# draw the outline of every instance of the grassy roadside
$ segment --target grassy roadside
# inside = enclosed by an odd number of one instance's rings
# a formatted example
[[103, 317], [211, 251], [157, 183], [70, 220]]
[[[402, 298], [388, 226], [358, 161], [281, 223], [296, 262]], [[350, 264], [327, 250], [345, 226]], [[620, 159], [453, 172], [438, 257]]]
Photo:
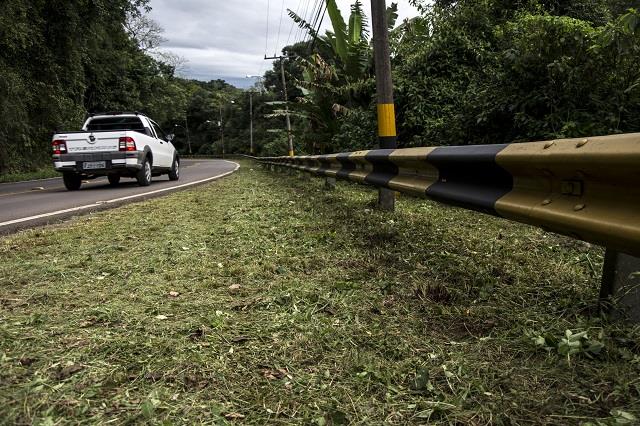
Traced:
[[301, 424], [491, 424], [618, 424], [640, 415], [640, 328], [608, 323], [593, 316], [603, 251], [532, 228], [420, 200], [400, 198], [396, 215], [376, 211], [371, 208], [372, 190], [342, 183], [334, 192], [323, 191], [320, 179], [309, 181], [261, 171], [244, 162], [236, 175], [206, 186], [0, 239], [0, 416], [7, 424], [116, 423]]
[[62, 175], [56, 171], [50, 166], [30, 172], [0, 174], [0, 183], [4, 183], [26, 181], [30, 180], [45, 179], [55, 177], [59, 177]]

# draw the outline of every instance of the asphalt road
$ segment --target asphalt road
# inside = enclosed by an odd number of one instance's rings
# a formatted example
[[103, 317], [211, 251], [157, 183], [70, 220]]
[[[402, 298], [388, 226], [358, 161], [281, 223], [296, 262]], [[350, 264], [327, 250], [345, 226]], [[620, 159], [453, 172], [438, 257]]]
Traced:
[[232, 173], [239, 167], [236, 163], [223, 160], [183, 160], [181, 164], [181, 175], [179, 180], [174, 182], [169, 181], [167, 176], [154, 177], [151, 186], [141, 188], [134, 179], [123, 178], [119, 186], [111, 187], [105, 177], [84, 182], [79, 191], [70, 192], [66, 190], [61, 178], [24, 182], [0, 184], [0, 234], [6, 234], [21, 229], [58, 221], [68, 217], [92, 211], [115, 207], [127, 203], [164, 195], [176, 190], [189, 188], [195, 185], [208, 182]]

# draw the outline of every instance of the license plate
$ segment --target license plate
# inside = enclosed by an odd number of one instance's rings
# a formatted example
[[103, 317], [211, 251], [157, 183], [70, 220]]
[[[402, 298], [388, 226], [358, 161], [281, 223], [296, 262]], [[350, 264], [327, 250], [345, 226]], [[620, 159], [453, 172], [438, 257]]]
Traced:
[[86, 170], [105, 169], [106, 167], [106, 162], [104, 161], [99, 161], [97, 162], [84, 162], [83, 165], [83, 169]]

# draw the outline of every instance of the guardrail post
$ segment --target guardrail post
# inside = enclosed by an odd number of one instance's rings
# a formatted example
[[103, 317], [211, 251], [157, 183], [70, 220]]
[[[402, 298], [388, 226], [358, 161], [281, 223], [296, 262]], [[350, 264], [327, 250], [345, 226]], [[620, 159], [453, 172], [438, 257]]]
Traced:
[[332, 177], [326, 177], [325, 180], [325, 189], [332, 190], [334, 190], [336, 187], [336, 178]]
[[640, 259], [611, 249], [607, 249], [605, 256], [600, 296], [601, 302], [605, 311], [608, 311], [616, 317], [624, 316], [635, 322], [640, 322]]

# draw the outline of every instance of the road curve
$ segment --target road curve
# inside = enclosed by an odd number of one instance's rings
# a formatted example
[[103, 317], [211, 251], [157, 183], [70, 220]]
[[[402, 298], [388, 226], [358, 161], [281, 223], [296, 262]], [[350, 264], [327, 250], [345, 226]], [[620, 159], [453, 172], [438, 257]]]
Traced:
[[78, 191], [69, 192], [65, 188], [61, 178], [57, 178], [34, 181], [0, 184], [0, 234], [8, 234], [17, 230], [57, 221], [75, 215], [97, 210], [115, 207], [127, 203], [164, 195], [177, 190], [184, 189], [229, 175], [238, 169], [239, 164], [223, 160], [182, 160], [180, 181], [171, 182], [166, 175], [154, 178], [151, 186], [141, 188], [134, 179], [123, 178], [118, 187], [111, 187], [105, 177], [82, 183], [82, 188]]

